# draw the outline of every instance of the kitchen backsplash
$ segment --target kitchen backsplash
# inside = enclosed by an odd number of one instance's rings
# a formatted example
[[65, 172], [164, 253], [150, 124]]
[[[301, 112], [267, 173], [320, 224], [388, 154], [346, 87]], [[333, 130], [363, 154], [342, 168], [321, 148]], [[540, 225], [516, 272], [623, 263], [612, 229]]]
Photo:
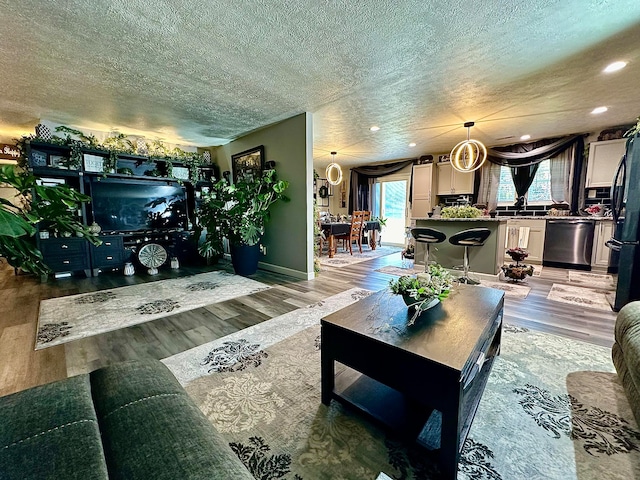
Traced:
[[[549, 209], [551, 209], [551, 205], [527, 205], [523, 209], [519, 209], [513, 206], [498, 206], [496, 209], [498, 216], [546, 216]], [[601, 204], [608, 208], [611, 206], [610, 190], [607, 186], [598, 188], [586, 189], [585, 194], [585, 207]], [[459, 202], [459, 196], [439, 196], [440, 202], [447, 206], [452, 205], [457, 205]], [[591, 192], [591, 198], [588, 197]]]

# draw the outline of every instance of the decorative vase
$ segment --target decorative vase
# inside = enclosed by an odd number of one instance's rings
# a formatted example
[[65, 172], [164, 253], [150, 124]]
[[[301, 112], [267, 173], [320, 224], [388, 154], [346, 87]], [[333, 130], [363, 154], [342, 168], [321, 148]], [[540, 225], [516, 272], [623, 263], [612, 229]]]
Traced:
[[124, 271], [124, 275], [127, 276], [131, 276], [135, 274], [135, 269], [132, 263], [130, 262], [126, 262], [125, 264]]
[[177, 257], [172, 257], [170, 263], [171, 268], [174, 269], [178, 269], [180, 268], [179, 261]]
[[101, 231], [101, 227], [94, 221], [89, 227], [89, 231], [94, 235], [98, 235]]
[[[404, 294], [402, 297], [406, 305], [411, 309], [416, 309], [424, 299], [419, 299], [417, 300], [409, 295]], [[420, 306], [420, 311], [425, 311], [437, 305], [441, 300], [437, 297], [433, 297], [431, 301], [425, 303]]]
[[36, 136], [42, 139], [43, 140], [47, 141], [51, 140], [52, 136], [51, 130], [45, 125], [41, 123], [39, 123], [35, 128]]

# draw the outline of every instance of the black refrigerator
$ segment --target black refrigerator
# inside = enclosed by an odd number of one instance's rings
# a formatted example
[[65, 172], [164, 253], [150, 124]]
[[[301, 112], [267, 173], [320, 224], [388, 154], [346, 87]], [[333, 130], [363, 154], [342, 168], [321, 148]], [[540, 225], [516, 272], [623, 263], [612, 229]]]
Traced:
[[618, 281], [613, 309], [617, 311], [631, 301], [640, 300], [640, 233], [638, 226], [640, 219], [640, 135], [636, 134], [628, 139], [625, 154], [620, 161], [613, 179], [611, 190], [612, 209], [614, 224], [620, 226], [614, 230], [614, 237], [607, 242], [607, 246], [619, 253]]

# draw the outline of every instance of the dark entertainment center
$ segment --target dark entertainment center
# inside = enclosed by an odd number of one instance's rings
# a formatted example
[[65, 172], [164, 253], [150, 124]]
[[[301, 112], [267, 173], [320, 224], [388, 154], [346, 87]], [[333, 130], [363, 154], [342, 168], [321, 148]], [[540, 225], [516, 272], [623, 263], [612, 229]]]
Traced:
[[192, 228], [195, 221], [195, 213], [201, 194], [219, 177], [216, 165], [192, 166], [164, 159], [119, 153], [114, 168], [108, 172], [104, 171], [108, 162], [109, 152], [82, 148], [82, 165], [70, 166], [71, 151], [68, 146], [32, 141], [25, 144], [30, 171], [45, 184], [53, 185], [63, 183], [92, 198], [91, 202], [82, 205], [77, 218], [85, 225], [94, 229], [102, 242], [100, 246], [93, 245], [83, 238], [73, 237], [63, 233], [47, 230], [46, 221], [41, 225], [36, 238], [45, 262], [56, 274], [65, 273], [84, 272], [87, 276], [98, 275], [100, 271], [122, 269], [127, 262], [137, 263], [137, 253], [146, 245], [154, 243], [166, 249], [168, 259], [176, 257], [180, 263], [193, 263], [200, 260]]

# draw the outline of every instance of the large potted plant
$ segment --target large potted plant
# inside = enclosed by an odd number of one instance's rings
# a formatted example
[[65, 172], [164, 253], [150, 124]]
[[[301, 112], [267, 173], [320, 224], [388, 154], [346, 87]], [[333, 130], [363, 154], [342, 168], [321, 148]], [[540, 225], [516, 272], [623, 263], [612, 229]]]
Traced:
[[277, 180], [275, 169], [264, 170], [261, 176], [255, 179], [243, 179], [232, 185], [224, 177], [212, 187], [210, 192], [204, 195], [198, 213], [198, 230], [206, 229], [204, 242], [200, 245], [199, 250], [202, 255], [208, 258], [223, 255], [223, 238], [226, 237], [229, 241], [233, 267], [237, 274], [248, 275], [255, 273], [257, 269], [260, 251], [260, 241], [265, 230], [265, 224], [270, 219], [270, 206], [279, 200], [289, 201], [283, 192], [290, 185], [287, 181]]
[[20, 172], [11, 165], [0, 166], [0, 184], [7, 184], [18, 191], [14, 200], [0, 198], [0, 257], [5, 257], [11, 266], [39, 275], [45, 275], [51, 272], [50, 268], [44, 263], [42, 254], [38, 248], [35, 237], [36, 225], [45, 221], [48, 227], [65, 234], [74, 234], [86, 238], [97, 246], [101, 243], [77, 217], [77, 212], [83, 202], [89, 202], [90, 198], [65, 185], [47, 186], [39, 185], [36, 177], [25, 172]]

